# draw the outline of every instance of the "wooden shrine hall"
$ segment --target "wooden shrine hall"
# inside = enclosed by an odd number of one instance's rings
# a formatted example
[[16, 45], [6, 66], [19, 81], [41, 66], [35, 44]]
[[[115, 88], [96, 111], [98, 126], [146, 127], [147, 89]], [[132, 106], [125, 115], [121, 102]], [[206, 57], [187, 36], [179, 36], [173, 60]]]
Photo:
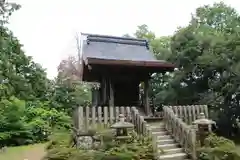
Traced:
[[[81, 75], [83, 81], [92, 82], [96, 82], [100, 83], [100, 89], [93, 90], [92, 99], [93, 105], [106, 106], [139, 106], [140, 102], [140, 98], [143, 98], [144, 109], [147, 115], [150, 115], [150, 110], [148, 94], [149, 86], [149, 81], [153, 73], [159, 73], [168, 71], [172, 71], [174, 69], [174, 65], [165, 61], [158, 60], [154, 57], [153, 53], [150, 52], [149, 45], [147, 40], [131, 38], [119, 37], [100, 35], [88, 34], [84, 34], [85, 38], [82, 42], [82, 71]], [[144, 84], [144, 96], [142, 97], [140, 95], [140, 90], [139, 88], [140, 84]]]

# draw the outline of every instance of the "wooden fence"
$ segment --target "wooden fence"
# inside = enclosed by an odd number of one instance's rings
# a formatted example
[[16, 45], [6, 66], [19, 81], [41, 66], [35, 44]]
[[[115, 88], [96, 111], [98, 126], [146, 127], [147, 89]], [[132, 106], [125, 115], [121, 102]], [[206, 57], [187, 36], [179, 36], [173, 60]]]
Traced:
[[119, 107], [115, 106], [114, 107], [104, 106], [105, 107], [99, 106], [90, 106], [92, 107], [86, 106], [78, 106], [75, 112], [76, 125], [78, 129], [82, 129], [87, 130], [91, 128], [95, 128], [99, 126], [108, 127], [119, 120], [119, 114], [123, 114], [124, 115], [126, 119], [125, 120], [129, 122], [131, 122], [132, 118], [131, 109], [133, 107], [127, 106], [128, 107], [123, 106]]
[[208, 107], [207, 105], [191, 105], [187, 106], [166, 106], [170, 108], [171, 108], [176, 116], [184, 121], [186, 124], [191, 125], [193, 121], [194, 121], [199, 118], [197, 117], [201, 114], [199, 113], [204, 113], [206, 118], [209, 118]]
[[149, 128], [147, 123], [144, 119], [144, 117], [139, 111], [136, 107], [132, 106], [132, 107], [128, 106], [126, 107], [120, 106], [122, 107], [112, 107], [104, 106], [106, 107], [96, 106], [90, 106], [92, 107], [86, 106], [80, 106], [76, 109], [74, 118], [75, 124], [77, 128], [87, 130], [91, 128], [104, 127], [108, 127], [114, 123], [119, 121], [119, 114], [123, 114], [125, 117], [125, 121], [133, 123], [135, 127], [135, 129], [138, 134], [145, 135], [149, 134]]

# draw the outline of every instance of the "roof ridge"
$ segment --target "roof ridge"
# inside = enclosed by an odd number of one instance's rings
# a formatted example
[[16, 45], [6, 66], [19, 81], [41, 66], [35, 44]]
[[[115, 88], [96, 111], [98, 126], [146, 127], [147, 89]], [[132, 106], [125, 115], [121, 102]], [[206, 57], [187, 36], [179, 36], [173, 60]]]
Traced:
[[140, 38], [127, 37], [119, 36], [105, 35], [97, 34], [83, 33], [81, 34], [83, 35], [87, 35], [85, 36], [90, 37], [105, 38], [111, 38], [116, 39], [127, 40], [131, 40], [144, 42], [148, 42], [148, 40]]
[[90, 44], [92, 42], [97, 42], [114, 43], [130, 45], [144, 46], [148, 49], [149, 49], [149, 45], [147, 40], [139, 39], [135, 38], [119, 37], [112, 36], [100, 35], [87, 35], [87, 44]]

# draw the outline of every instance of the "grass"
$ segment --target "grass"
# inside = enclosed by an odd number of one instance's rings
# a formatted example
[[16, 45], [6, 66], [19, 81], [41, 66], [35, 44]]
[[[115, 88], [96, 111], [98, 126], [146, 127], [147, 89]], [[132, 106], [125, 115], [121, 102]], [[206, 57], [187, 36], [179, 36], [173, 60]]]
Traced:
[[37, 144], [33, 145], [24, 146], [16, 147], [11, 147], [7, 148], [5, 152], [0, 152], [0, 160], [22, 160], [26, 159], [31, 160], [41, 160], [43, 158], [44, 154], [44, 150], [45, 144]]

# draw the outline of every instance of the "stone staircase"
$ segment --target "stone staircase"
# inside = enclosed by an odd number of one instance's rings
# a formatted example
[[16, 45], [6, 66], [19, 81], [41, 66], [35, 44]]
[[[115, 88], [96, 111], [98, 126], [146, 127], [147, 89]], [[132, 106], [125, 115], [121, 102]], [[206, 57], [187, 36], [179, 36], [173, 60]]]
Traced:
[[165, 130], [164, 123], [160, 121], [156, 122], [146, 122], [149, 124], [153, 134], [156, 135], [157, 143], [157, 152], [158, 150], [156, 157], [158, 157], [158, 160], [188, 160], [188, 156], [187, 155], [179, 145], [180, 144], [176, 143], [172, 136], [168, 134], [169, 133]]

